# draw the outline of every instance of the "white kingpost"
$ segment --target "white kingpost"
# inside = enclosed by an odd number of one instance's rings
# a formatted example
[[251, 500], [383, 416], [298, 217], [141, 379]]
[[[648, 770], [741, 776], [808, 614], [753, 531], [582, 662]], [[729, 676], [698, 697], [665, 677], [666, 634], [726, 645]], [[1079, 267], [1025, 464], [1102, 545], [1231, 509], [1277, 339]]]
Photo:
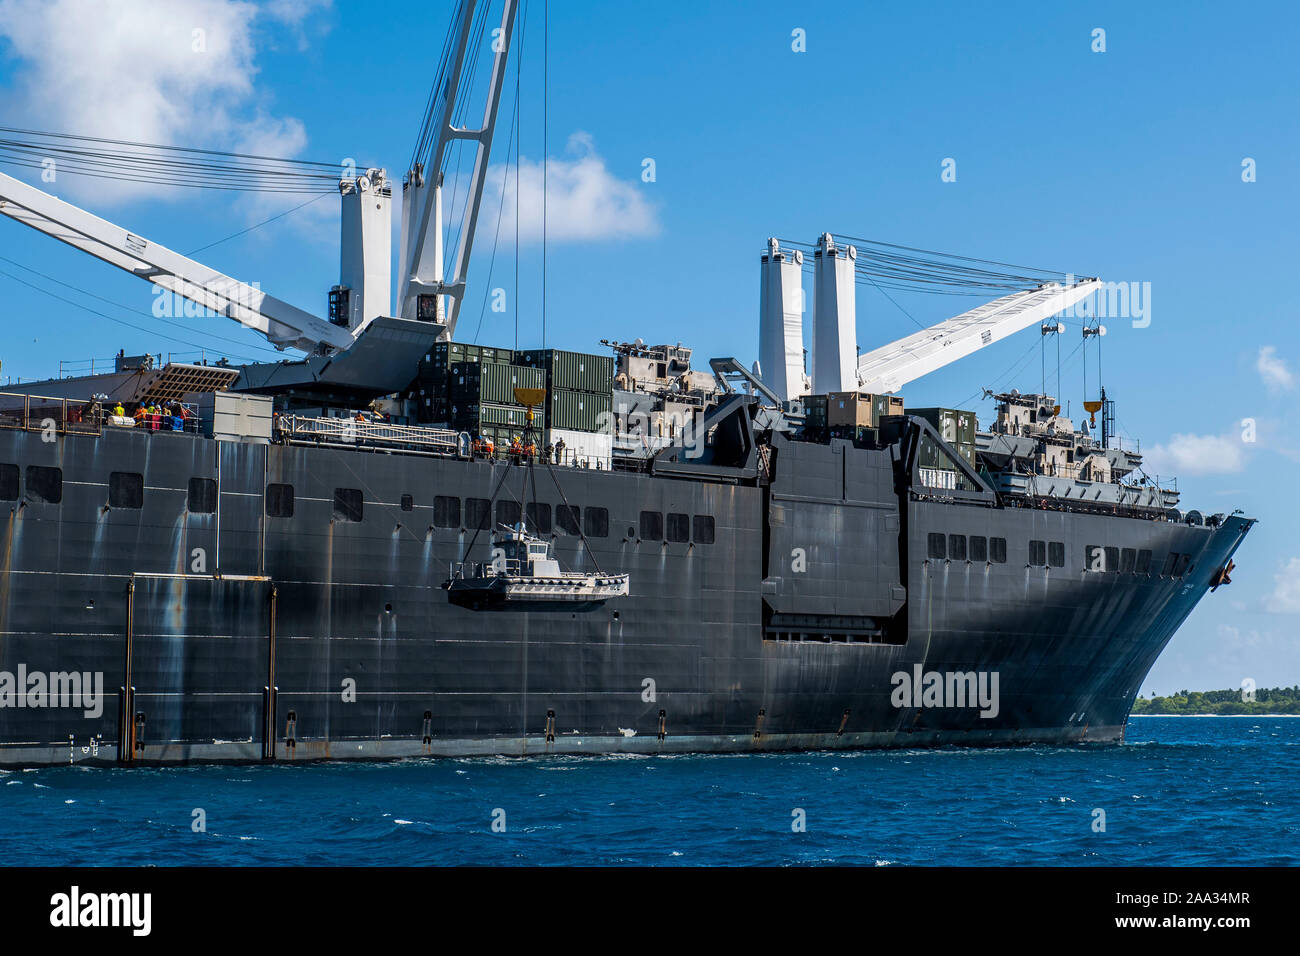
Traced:
[[769, 238], [767, 251], [761, 258], [759, 363], [764, 383], [786, 402], [805, 393], [803, 361], [803, 326], [802, 253], [797, 250], [790, 252], [781, 250], [776, 238]]
[[858, 390], [856, 334], [855, 260], [856, 248], [852, 246], [838, 247], [829, 233], [825, 233], [818, 240], [815, 256], [813, 342], [813, 389], [818, 394]]
[[[434, 321], [444, 326], [439, 338], [451, 338], [464, 297], [469, 261], [484, 187], [519, 0], [503, 0], [500, 28], [493, 31], [493, 58], [482, 123], [478, 129], [452, 126], [452, 121], [463, 92], [467, 98], [473, 91], [460, 89], [477, 0], [465, 0], [443, 101], [443, 113], [428, 170], [413, 170], [410, 179], [419, 182], [410, 207], [412, 217], [408, 222], [401, 313], [406, 318], [419, 318], [420, 296], [436, 296]], [[450, 144], [458, 139], [474, 143], [475, 153], [450, 279], [444, 275], [441, 220], [443, 161]]]
[[355, 335], [377, 317], [387, 316], [391, 307], [391, 188], [383, 170], [371, 168], [365, 175], [339, 182], [342, 198], [340, 258], [340, 284], [349, 289], [348, 328]]

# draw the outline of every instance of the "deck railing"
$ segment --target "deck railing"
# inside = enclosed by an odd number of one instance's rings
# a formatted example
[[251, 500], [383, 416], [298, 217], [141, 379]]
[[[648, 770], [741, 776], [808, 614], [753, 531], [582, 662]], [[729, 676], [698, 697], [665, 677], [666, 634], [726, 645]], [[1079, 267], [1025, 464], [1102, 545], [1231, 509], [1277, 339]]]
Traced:
[[313, 442], [323, 444], [401, 446], [427, 451], [454, 454], [460, 447], [460, 433], [449, 429], [399, 425], [347, 418], [277, 415], [274, 420], [276, 433], [280, 439], [301, 442]]
[[191, 405], [182, 405], [186, 412], [178, 417], [169, 413], [147, 414], [137, 418], [127, 416], [120, 417], [112, 415], [112, 408], [98, 401], [33, 395], [24, 393], [0, 392], [0, 429], [39, 431], [51, 431], [57, 434], [80, 434], [99, 435], [107, 428], [134, 428], [147, 431], [185, 432], [196, 433], [202, 430], [201, 420]]
[[105, 413], [101, 403], [87, 401], [25, 394], [0, 392], [0, 428], [61, 433], [98, 434], [102, 431]]

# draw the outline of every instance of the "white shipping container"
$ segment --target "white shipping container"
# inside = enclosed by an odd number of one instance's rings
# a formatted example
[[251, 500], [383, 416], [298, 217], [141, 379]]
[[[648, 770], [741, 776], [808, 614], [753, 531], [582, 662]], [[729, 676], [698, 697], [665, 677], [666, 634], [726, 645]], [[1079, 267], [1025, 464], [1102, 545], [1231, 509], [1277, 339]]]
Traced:
[[570, 466], [575, 464], [579, 467], [609, 469], [613, 452], [613, 436], [605, 433], [576, 431], [561, 429], [548, 429], [545, 433], [545, 443], [554, 448], [562, 440], [564, 444], [561, 466]]
[[[269, 442], [271, 435], [273, 408], [273, 398], [268, 396], [228, 392], [211, 393], [211, 420], [213, 437], [218, 440], [255, 442], [260, 443]], [[208, 413], [208, 402], [200, 402], [201, 415]]]

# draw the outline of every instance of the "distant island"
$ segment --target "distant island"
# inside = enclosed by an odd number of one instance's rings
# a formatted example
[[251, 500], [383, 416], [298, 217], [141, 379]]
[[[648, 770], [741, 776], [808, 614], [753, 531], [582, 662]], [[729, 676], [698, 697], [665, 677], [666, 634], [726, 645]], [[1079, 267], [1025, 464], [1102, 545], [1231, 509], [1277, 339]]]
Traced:
[[1243, 700], [1242, 689], [1199, 691], [1181, 690], [1170, 696], [1138, 697], [1133, 707], [1132, 714], [1171, 715], [1219, 714], [1226, 715], [1275, 715], [1279, 714], [1300, 715], [1300, 685], [1287, 688], [1261, 688], [1254, 690], [1254, 701]]

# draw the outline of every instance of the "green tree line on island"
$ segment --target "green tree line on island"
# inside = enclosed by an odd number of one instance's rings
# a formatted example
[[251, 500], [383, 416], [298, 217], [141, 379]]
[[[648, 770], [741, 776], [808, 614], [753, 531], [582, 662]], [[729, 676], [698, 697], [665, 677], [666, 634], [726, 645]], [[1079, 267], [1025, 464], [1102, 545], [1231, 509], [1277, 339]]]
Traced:
[[1138, 697], [1133, 706], [1133, 714], [1157, 714], [1180, 715], [1207, 714], [1261, 714], [1285, 714], [1300, 715], [1300, 685], [1291, 687], [1273, 688], [1260, 688], [1253, 691], [1254, 700], [1242, 699], [1253, 695], [1244, 693], [1242, 689], [1202, 691], [1181, 690], [1169, 696]]

